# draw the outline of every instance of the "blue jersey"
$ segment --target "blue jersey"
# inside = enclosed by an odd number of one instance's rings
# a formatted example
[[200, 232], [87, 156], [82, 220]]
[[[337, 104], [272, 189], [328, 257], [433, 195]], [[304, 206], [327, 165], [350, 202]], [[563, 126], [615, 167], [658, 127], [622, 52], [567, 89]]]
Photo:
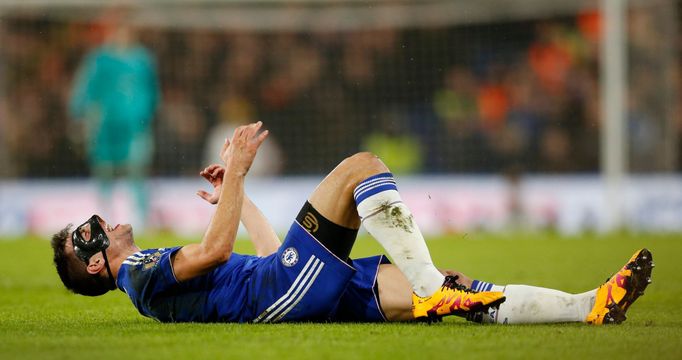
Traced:
[[260, 257], [233, 253], [227, 262], [208, 273], [179, 283], [173, 273], [171, 257], [180, 247], [145, 250], [132, 255], [123, 262], [117, 278], [117, 286], [128, 295], [135, 306], [142, 315], [166, 322], [258, 322], [315, 321], [384, 321], [385, 317], [380, 307], [376, 281], [379, 265], [388, 261], [384, 257], [378, 256], [355, 260], [342, 261], [327, 249], [299, 224], [295, 222], [277, 252], [265, 257]]
[[133, 254], [122, 263], [117, 280], [118, 287], [127, 294], [135, 306], [142, 315], [164, 322], [240, 322], [249, 320], [251, 316], [245, 308], [247, 281], [255, 265], [261, 257], [232, 254], [229, 260], [209, 273], [181, 282], [177, 281], [172, 269], [171, 257], [180, 247], [171, 248], [149, 249]]

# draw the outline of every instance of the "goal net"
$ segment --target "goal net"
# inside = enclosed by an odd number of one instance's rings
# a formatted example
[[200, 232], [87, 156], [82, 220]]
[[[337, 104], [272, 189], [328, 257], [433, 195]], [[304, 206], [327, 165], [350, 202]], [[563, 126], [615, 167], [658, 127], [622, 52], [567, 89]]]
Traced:
[[[139, 1], [134, 3], [115, 1], [5, 1], [0, 4], [0, 176], [14, 178], [87, 176], [88, 172], [88, 132], [68, 106], [73, 99], [76, 74], [89, 53], [110, 41], [117, 26], [132, 27], [135, 40], [152, 54], [157, 68], [159, 102], [151, 122], [154, 145], [152, 176], [191, 176], [215, 159], [223, 139], [238, 125], [262, 119], [272, 135], [253, 172], [264, 174], [319, 174], [329, 171], [341, 158], [364, 149], [379, 154], [395, 172], [403, 174], [476, 173], [552, 173], [599, 172], [602, 125], [600, 61], [603, 19], [598, 1], [491, 0], [487, 1], [432, 0], [420, 2], [398, 1]], [[632, 172], [680, 171], [680, 120], [679, 1], [630, 1], [625, 29], [627, 90], [624, 103], [628, 170]], [[113, 20], [123, 11], [126, 15], [122, 25]]]

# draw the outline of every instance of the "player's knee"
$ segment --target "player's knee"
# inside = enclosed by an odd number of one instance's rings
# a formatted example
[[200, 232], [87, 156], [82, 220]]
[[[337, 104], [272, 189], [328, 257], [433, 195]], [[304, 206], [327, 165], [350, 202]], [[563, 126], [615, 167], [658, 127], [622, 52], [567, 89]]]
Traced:
[[388, 172], [389, 171], [385, 164], [374, 154], [370, 152], [360, 152], [346, 158], [341, 164], [341, 165], [348, 174], [357, 181], [361, 181], [370, 176], [381, 173]]
[[382, 173], [389, 172], [389, 170], [377, 156], [369, 152], [359, 152], [344, 159], [332, 172], [325, 180], [337, 186], [343, 186], [345, 193], [352, 194], [357, 185], [364, 180], [374, 175]]
[[344, 162], [349, 164], [350, 166], [358, 168], [358, 167], [363, 168], [381, 167], [385, 168], [385, 165], [381, 161], [378, 156], [370, 152], [358, 152], [344, 159]]

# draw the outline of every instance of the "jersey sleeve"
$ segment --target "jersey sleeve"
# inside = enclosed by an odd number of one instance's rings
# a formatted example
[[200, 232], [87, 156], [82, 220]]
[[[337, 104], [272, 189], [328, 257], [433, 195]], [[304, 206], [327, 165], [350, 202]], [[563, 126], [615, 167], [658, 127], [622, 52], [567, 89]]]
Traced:
[[126, 259], [122, 264], [125, 266], [124, 275], [119, 285], [128, 295], [133, 303], [143, 315], [157, 318], [154, 309], [159, 298], [163, 297], [165, 294], [174, 292], [174, 289], [178, 286], [178, 282], [173, 272], [171, 259], [174, 253], [178, 251], [181, 247], [175, 247], [168, 249], [158, 249], [136, 254]]
[[178, 283], [178, 281], [174, 273], [172, 259], [175, 253], [181, 249], [181, 247], [175, 247], [164, 253], [163, 253], [158, 262], [157, 276], [161, 279], [159, 279], [163, 284], [174, 285]]

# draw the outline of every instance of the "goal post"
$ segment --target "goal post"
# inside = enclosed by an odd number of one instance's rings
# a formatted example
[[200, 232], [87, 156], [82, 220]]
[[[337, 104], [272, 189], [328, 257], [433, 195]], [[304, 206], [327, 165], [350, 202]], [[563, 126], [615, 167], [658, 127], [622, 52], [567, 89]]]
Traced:
[[602, 0], [603, 28], [603, 38], [601, 52], [601, 107], [603, 123], [601, 134], [601, 172], [606, 188], [606, 203], [611, 228], [618, 228], [623, 226], [624, 216], [623, 210], [624, 184], [627, 172], [627, 157], [626, 106], [627, 70], [626, 40], [627, 0]]

